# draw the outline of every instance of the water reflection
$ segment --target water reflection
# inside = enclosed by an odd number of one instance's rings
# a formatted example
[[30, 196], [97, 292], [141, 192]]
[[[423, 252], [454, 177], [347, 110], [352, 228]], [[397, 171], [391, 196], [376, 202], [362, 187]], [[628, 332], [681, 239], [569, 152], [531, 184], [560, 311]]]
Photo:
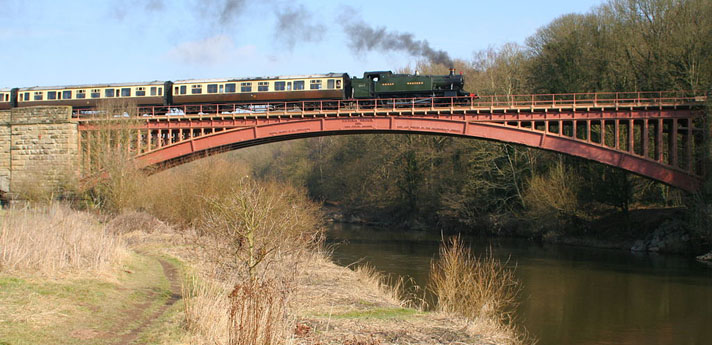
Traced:
[[[527, 241], [482, 239], [463, 237], [478, 252], [483, 252], [491, 248], [495, 256], [505, 260], [510, 257], [510, 265], [516, 265], [517, 276], [525, 286], [518, 315], [527, 329], [545, 344], [712, 344], [712, 268], [683, 257], [633, 254], [623, 251], [552, 245], [537, 245]], [[431, 260], [437, 253], [440, 238], [438, 234], [419, 232], [404, 233], [360, 226], [335, 224], [328, 233], [329, 242], [338, 244], [334, 251], [334, 259], [343, 266], [362, 259], [383, 271], [411, 277], [421, 286], [426, 283]]]

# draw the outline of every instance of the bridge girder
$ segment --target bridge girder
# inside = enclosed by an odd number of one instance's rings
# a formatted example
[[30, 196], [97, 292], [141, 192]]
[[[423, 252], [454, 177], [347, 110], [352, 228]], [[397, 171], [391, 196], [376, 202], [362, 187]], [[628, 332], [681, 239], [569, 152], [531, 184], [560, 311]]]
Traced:
[[[545, 124], [547, 130], [536, 130], [536, 124], [531, 123], [531, 127], [522, 127], [522, 120], [515, 125], [489, 122], [469, 121], [464, 114], [460, 120], [457, 116], [435, 117], [398, 116], [372, 117], [320, 117], [273, 122], [268, 119], [261, 121], [257, 118], [252, 126], [227, 129], [213, 133], [187, 138], [142, 154], [137, 157], [143, 166], [158, 166], [167, 167], [214, 153], [271, 142], [318, 136], [360, 133], [411, 133], [445, 135], [483, 139], [516, 144], [557, 152], [587, 159], [626, 170], [688, 191], [693, 191], [700, 187], [701, 179], [694, 172], [693, 158], [688, 156], [689, 169], [683, 169], [642, 155], [635, 153], [634, 137], [622, 138], [615, 134], [616, 142], [613, 148], [590, 140], [591, 122], [585, 122], [588, 136], [585, 140], [560, 133], [552, 133], [548, 130], [550, 123]], [[183, 137], [183, 129], [165, 129], [173, 135], [173, 131], [181, 131], [180, 136]], [[630, 150], [615, 149], [625, 144]], [[635, 124], [623, 118], [624, 124]], [[605, 126], [611, 123], [601, 122]], [[662, 159], [662, 154], [656, 156]]]

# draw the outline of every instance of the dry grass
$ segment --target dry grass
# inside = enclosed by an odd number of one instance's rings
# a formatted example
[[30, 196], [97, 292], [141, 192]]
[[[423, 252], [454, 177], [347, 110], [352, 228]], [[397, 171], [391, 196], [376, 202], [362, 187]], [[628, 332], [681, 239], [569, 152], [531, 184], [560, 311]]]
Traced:
[[121, 240], [109, 232], [90, 215], [72, 210], [65, 206], [57, 204], [53, 204], [44, 209], [36, 208], [12, 209], [5, 211], [0, 226], [0, 270], [8, 272], [19, 273], [40, 274], [48, 276], [58, 276], [73, 272], [90, 272], [97, 273], [104, 272], [120, 262], [127, 252]]
[[314, 256], [299, 273], [297, 291], [291, 303], [293, 312], [299, 317], [296, 326], [295, 343], [304, 345], [351, 344], [488, 344], [483, 338], [483, 334], [474, 332], [470, 321], [456, 315], [437, 312], [424, 312], [403, 306], [403, 300], [394, 300], [393, 296], [383, 284], [383, 280], [375, 277], [383, 274], [365, 274], [363, 270], [357, 273], [350, 269], [336, 265], [326, 257]]
[[472, 327], [476, 327], [483, 333], [493, 336], [500, 340], [496, 343], [517, 344], [528, 342], [527, 337], [514, 326], [514, 313], [518, 302], [517, 298], [521, 290], [521, 286], [514, 275], [514, 270], [507, 267], [506, 262], [501, 262], [492, 256], [491, 251], [479, 257], [473, 255], [470, 248], [465, 246], [458, 236], [441, 245], [439, 259], [434, 261], [431, 268], [430, 287], [437, 299], [436, 307], [439, 311], [461, 315], [472, 321]]
[[191, 334], [191, 344], [227, 344], [229, 333], [229, 316], [230, 302], [228, 298], [229, 290], [225, 284], [215, 280], [202, 278], [196, 274], [192, 274], [189, 279], [184, 282], [182, 289], [182, 293], [184, 300], [186, 327]]
[[354, 268], [354, 271], [359, 280], [371, 289], [378, 291], [387, 298], [389, 302], [402, 307], [414, 307], [420, 309], [425, 309], [423, 299], [418, 297], [416, 293], [412, 291], [408, 291], [403, 277], [394, 278], [393, 276], [384, 273], [377, 270], [371, 265], [361, 265]]

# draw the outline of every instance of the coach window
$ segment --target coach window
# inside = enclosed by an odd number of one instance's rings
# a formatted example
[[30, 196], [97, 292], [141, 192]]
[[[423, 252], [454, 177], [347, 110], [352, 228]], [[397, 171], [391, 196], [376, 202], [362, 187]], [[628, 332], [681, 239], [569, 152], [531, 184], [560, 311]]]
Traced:
[[150, 90], [150, 95], [152, 96], [156, 96], [157, 94], [157, 87], [151, 87]]
[[278, 81], [274, 83], [274, 90], [277, 91], [284, 91], [286, 86], [286, 83], [283, 81]]
[[241, 92], [251, 92], [252, 90], [252, 83], [248, 82], [244, 82], [246, 83], [241, 83]]
[[105, 89], [105, 96], [103, 96], [107, 98], [114, 97], [114, 89]]
[[137, 87], [136, 90], [136, 96], [145, 96], [146, 94], [145, 87]]
[[187, 94], [187, 86], [183, 85], [181, 87], [180, 85], [180, 90], [179, 94]]
[[43, 100], [43, 94], [40, 90], [39, 92], [34, 92], [34, 99], [35, 101], [39, 101]]
[[158, 95], [161, 96], [162, 96], [162, 89], [164, 88], [160, 87], [158, 89]]
[[225, 92], [228, 93], [232, 93], [236, 92], [236, 84], [234, 83], [227, 83], [229, 84], [225, 84]]
[[220, 94], [224, 93], [224, 84], [220, 84], [219, 87], [219, 93], [222, 93]]
[[191, 88], [191, 94], [202, 94], [202, 85], [192, 85]]
[[100, 98], [100, 89], [92, 89], [91, 92], [91, 98]]
[[24, 94], [24, 101], [29, 101], [30, 95], [30, 93], [28, 92]]
[[336, 87], [337, 89], [341, 89], [341, 80], [336, 80]]
[[130, 97], [131, 95], [131, 88], [122, 88], [121, 91], [121, 96], [124, 97]]
[[267, 82], [258, 82], [258, 91], [262, 92], [263, 91], [268, 91], [269, 87], [269, 83]]
[[311, 80], [310, 83], [310, 89], [313, 90], [318, 90], [322, 88], [322, 80]]
[[218, 85], [216, 84], [208, 84], [207, 87], [207, 93], [217, 93], [218, 91]]
[[62, 98], [65, 99], [71, 99], [72, 97], [72, 91], [70, 90], [68, 91], [63, 91]]
[[79, 99], [85, 99], [86, 97], [86, 90], [77, 90], [76, 93], [76, 98]]
[[305, 84], [305, 82], [303, 81], [294, 81], [294, 90], [304, 90]]
[[57, 98], [57, 92], [55, 91], [48, 91], [47, 94], [47, 99], [50, 100], [56, 100]]
[[327, 80], [327, 88], [330, 89], [334, 89], [335, 87], [335, 80], [331, 79]]

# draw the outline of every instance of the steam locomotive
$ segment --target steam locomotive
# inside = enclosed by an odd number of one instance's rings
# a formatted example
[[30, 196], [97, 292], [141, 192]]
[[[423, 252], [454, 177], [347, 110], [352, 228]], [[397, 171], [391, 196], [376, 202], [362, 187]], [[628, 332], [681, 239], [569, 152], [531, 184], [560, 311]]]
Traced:
[[99, 102], [112, 99], [130, 100], [140, 106], [162, 106], [214, 103], [228, 103], [323, 100], [369, 99], [473, 96], [463, 90], [464, 84], [464, 76], [455, 74], [452, 68], [449, 75], [396, 74], [389, 71], [365, 72], [362, 78], [352, 77], [345, 73], [341, 73], [237, 79], [217, 79], [165, 81], [157, 81], [141, 83], [125, 83], [0, 89], [0, 109], [46, 105], [68, 105], [79, 109], [96, 107]]

